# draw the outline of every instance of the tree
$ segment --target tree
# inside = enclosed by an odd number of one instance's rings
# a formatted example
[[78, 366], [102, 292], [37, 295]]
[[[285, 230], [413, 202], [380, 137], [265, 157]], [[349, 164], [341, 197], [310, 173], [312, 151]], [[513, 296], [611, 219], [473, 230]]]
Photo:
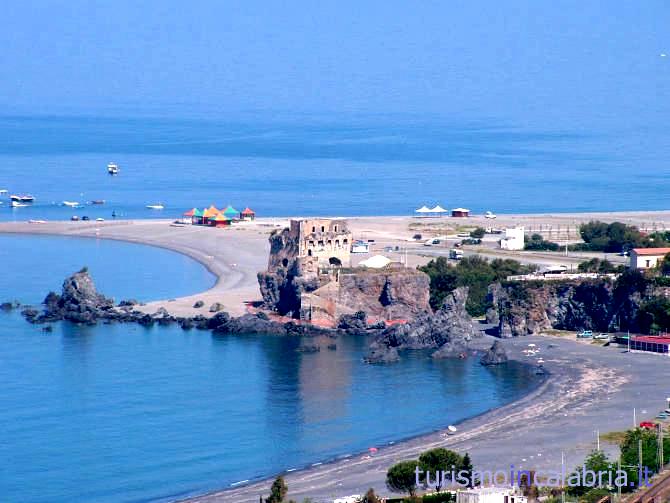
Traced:
[[373, 488], [370, 488], [361, 499], [358, 500], [358, 503], [381, 503], [382, 501], [375, 493]]
[[422, 453], [419, 458], [419, 468], [424, 472], [419, 479], [423, 482], [427, 482], [428, 472], [431, 474], [430, 480], [431, 486], [434, 486], [437, 492], [439, 492], [443, 482], [440, 475], [442, 471], [451, 473], [452, 465], [457, 473], [463, 463], [463, 458], [455, 452], [444, 448], [435, 448]]
[[409, 493], [412, 498], [415, 494], [416, 488], [416, 468], [418, 465], [418, 460], [411, 460], [398, 463], [394, 465], [387, 471], [386, 482], [388, 489], [394, 492], [405, 493]]
[[670, 275], [670, 253], [669, 253], [664, 256], [664, 257], [659, 265], [660, 272], [665, 276], [666, 276]]
[[474, 468], [470, 458], [469, 454], [466, 452], [462, 459], [462, 463], [459, 470], [464, 471], [468, 473], [468, 482], [467, 487], [470, 488], [474, 487], [475, 482], [472, 475]]
[[270, 490], [270, 496], [266, 499], [266, 503], [280, 503], [284, 502], [288, 489], [283, 477], [278, 476], [273, 483]]
[[583, 469], [596, 473], [603, 471], [615, 474], [616, 468], [603, 451], [599, 450], [593, 450], [587, 457], [584, 462], [583, 466], [577, 467], [567, 480], [580, 474], [579, 480], [579, 484], [569, 484], [568, 493], [574, 496], [583, 496], [593, 488], [586, 484]]
[[480, 227], [476, 227], [473, 231], [470, 232], [470, 237], [477, 239], [479, 239], [483, 238], [486, 232], [484, 228]]

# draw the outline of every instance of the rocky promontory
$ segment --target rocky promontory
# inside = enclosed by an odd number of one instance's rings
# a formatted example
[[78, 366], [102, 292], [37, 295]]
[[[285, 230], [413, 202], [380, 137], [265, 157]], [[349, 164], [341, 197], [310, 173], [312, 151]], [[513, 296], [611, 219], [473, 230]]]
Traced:
[[502, 364], [508, 362], [508, 357], [504, 348], [502, 344], [499, 340], [496, 340], [488, 351], [486, 351], [480, 360], [480, 363], [485, 366], [490, 366]]
[[465, 308], [468, 292], [467, 288], [460, 287], [448, 294], [441, 308], [434, 313], [424, 313], [407, 323], [394, 325], [383, 331], [381, 335], [371, 343], [366, 360], [370, 363], [388, 363], [399, 359], [399, 351], [407, 350], [433, 349], [432, 358], [445, 358], [459, 356], [467, 350], [468, 343], [477, 333], [473, 326], [473, 321]]

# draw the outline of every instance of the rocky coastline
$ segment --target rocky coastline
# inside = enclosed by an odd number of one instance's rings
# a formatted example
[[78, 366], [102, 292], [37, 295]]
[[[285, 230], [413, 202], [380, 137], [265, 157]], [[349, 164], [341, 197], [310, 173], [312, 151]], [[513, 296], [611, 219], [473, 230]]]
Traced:
[[235, 317], [222, 310], [222, 305], [214, 305], [209, 309], [216, 314], [210, 317], [199, 315], [191, 317], [180, 317], [171, 315], [165, 308], [159, 308], [153, 315], [135, 309], [140, 304], [135, 300], [123, 300], [118, 303], [98, 292], [92, 278], [85, 268], [65, 279], [60, 294], [49, 292], [40, 308], [32, 306], [21, 306], [17, 303], [7, 302], [0, 305], [3, 310], [10, 310], [21, 307], [21, 313], [28, 322], [41, 325], [61, 321], [90, 325], [101, 323], [136, 323], [144, 326], [163, 325], [178, 325], [183, 329], [209, 330], [217, 334], [255, 333], [271, 335], [310, 336], [326, 336], [335, 337], [342, 334], [359, 335], [376, 335], [387, 327], [382, 323], [367, 325], [365, 312], [342, 316], [336, 328], [324, 328], [308, 323], [301, 323], [297, 320], [285, 322], [273, 320], [264, 312], [250, 313]]

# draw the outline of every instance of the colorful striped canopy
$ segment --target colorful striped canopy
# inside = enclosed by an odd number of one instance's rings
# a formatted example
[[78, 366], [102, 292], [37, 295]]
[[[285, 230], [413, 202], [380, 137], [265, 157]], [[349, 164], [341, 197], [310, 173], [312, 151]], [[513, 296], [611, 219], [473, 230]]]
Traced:
[[192, 208], [192, 209], [184, 213], [183, 212], [183, 216], [192, 217], [196, 215], [194, 214], [198, 211], [196, 208]]
[[221, 213], [219, 213], [213, 220], [216, 222], [229, 221], [232, 219], [228, 217]]
[[203, 217], [207, 218], [211, 218], [214, 217], [220, 213], [220, 211], [216, 207], [212, 205], [209, 209], [204, 210], [203, 215]]
[[234, 217], [239, 215], [239, 212], [229, 205], [224, 209], [222, 213], [227, 216], [230, 217]]
[[203, 217], [203, 214], [204, 212], [197, 209], [194, 209], [193, 217]]
[[255, 212], [248, 207], [246, 207], [241, 213], [242, 215], [246, 215], [255, 214]]

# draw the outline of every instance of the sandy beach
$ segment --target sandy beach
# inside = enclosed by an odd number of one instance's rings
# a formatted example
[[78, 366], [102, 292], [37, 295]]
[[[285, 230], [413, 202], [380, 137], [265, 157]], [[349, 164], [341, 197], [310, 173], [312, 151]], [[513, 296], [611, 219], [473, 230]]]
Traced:
[[[596, 434], [633, 427], [633, 408], [638, 421], [652, 418], [661, 410], [670, 391], [666, 382], [670, 374], [667, 357], [648, 354], [629, 354], [618, 348], [578, 343], [571, 339], [551, 335], [504, 340], [504, 345], [512, 358], [532, 364], [541, 356], [550, 375], [537, 389], [519, 401], [463, 422], [456, 435], [448, 436], [440, 431], [380, 448], [377, 454], [353, 453], [347, 458], [313, 467], [285, 467], [298, 470], [285, 474], [290, 497], [299, 500], [308, 496], [317, 501], [331, 501], [334, 497], [363, 493], [369, 486], [387, 495], [384, 483], [385, 472], [394, 462], [412, 458], [429, 447], [442, 446], [470, 453], [477, 469], [507, 469], [511, 463], [518, 467], [560, 469], [562, 451], [570, 470], [595, 446]], [[173, 227], [168, 220], [148, 220], [97, 222], [0, 223], [0, 233], [31, 233], [120, 240], [167, 248], [187, 255], [202, 263], [218, 278], [216, 284], [206, 292], [183, 298], [157, 300], [141, 307], [147, 312], [154, 312], [161, 306], [176, 315], [208, 314], [207, 306], [220, 301], [231, 314], [242, 314], [250, 303], [260, 298], [255, 274], [266, 267], [269, 232], [286, 225], [287, 219], [260, 219], [253, 223], [226, 229], [201, 228], [193, 226]], [[440, 232], [442, 227], [466, 224], [455, 219], [426, 222], [408, 217], [348, 218], [355, 237], [376, 241], [374, 246], [408, 243], [418, 223], [423, 233]], [[637, 212], [616, 214], [544, 215], [499, 216], [494, 225], [557, 226], [597, 219], [608, 221], [618, 220], [638, 224], [670, 225], [670, 212]], [[190, 498], [189, 502], [236, 502], [257, 501], [260, 494], [268, 495], [270, 480], [244, 483], [216, 493]], [[410, 266], [430, 259], [417, 247], [408, 250]], [[540, 348], [539, 356], [528, 358], [521, 352], [531, 342]], [[487, 223], [483, 218], [467, 218], [467, 226]], [[488, 335], [477, 341], [481, 349], [492, 344]], [[195, 300], [205, 300], [205, 308], [193, 309]], [[554, 260], [540, 255], [532, 260]], [[432, 400], [428, 389], [425, 400]], [[577, 261], [584, 257], [576, 256], [571, 259]]]

